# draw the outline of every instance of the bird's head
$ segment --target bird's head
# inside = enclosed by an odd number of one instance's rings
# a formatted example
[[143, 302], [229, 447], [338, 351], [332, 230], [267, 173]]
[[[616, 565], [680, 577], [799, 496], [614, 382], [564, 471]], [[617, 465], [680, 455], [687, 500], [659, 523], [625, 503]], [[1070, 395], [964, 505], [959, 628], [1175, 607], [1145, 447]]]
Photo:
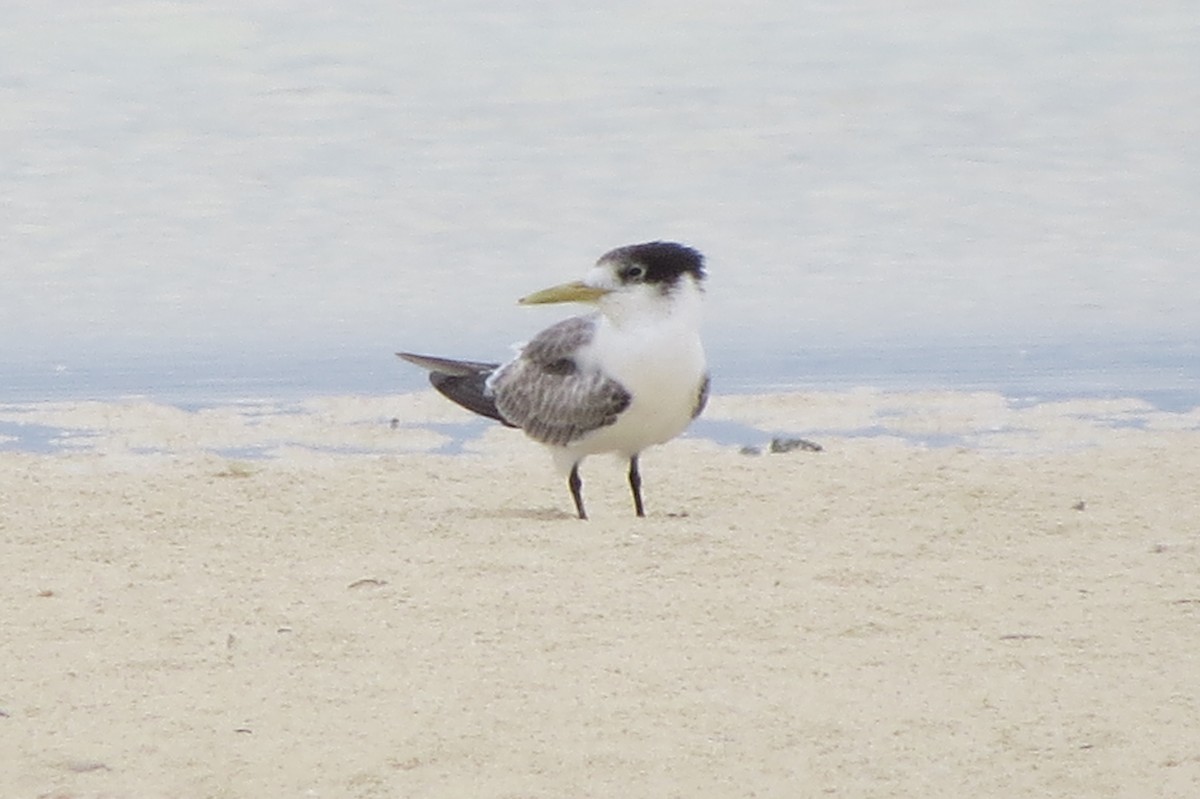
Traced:
[[556, 286], [524, 297], [519, 301], [526, 305], [569, 302], [582, 302], [596, 305], [601, 312], [616, 322], [634, 318], [655, 318], [670, 315], [683, 306], [698, 306], [705, 276], [703, 255], [696, 250], [677, 243], [656, 241], [617, 248], [603, 255], [583, 280]]

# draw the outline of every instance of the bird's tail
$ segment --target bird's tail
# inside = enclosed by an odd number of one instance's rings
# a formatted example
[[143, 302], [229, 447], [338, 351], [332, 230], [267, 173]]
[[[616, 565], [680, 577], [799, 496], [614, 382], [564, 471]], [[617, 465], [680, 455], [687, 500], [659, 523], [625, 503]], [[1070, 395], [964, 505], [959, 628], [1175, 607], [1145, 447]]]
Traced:
[[492, 395], [487, 386], [487, 380], [500, 365], [496, 363], [462, 361], [398, 351], [397, 356], [429, 371], [429, 379], [434, 388], [453, 402], [477, 414], [496, 420], [507, 426], [514, 426], [499, 413]]

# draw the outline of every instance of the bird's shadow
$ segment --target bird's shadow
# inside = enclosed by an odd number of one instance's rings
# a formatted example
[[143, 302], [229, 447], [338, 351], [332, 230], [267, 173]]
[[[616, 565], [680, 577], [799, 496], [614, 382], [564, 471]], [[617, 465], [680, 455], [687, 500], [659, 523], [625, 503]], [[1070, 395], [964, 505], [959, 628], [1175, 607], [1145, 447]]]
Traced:
[[[575, 513], [555, 508], [517, 508], [508, 507], [489, 510], [475, 508], [463, 512], [467, 517], [475, 519], [498, 519], [547, 522], [554, 521], [580, 521]], [[675, 520], [682, 519], [694, 518], [693, 514], [688, 511], [658, 513], [650, 514], [648, 518], [653, 518], [656, 514], [662, 518]]]
[[479, 519], [504, 519], [526, 521], [552, 521], [577, 520], [576, 515], [556, 508], [513, 508], [509, 507], [488, 510], [474, 509], [466, 513], [469, 517]]

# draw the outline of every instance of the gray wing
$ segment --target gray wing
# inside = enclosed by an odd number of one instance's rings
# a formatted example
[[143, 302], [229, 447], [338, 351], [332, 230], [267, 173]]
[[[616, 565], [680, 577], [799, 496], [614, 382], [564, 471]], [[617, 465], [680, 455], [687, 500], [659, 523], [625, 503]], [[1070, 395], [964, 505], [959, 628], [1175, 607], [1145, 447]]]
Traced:
[[577, 350], [590, 342], [594, 333], [594, 321], [586, 316], [564, 320], [544, 330], [528, 343], [518, 357], [495, 372], [489, 383], [498, 411], [508, 420], [525, 431], [531, 438], [546, 444], [563, 446], [596, 429], [612, 424], [630, 404], [631, 396], [622, 385], [599, 372], [581, 370], [575, 358]]
[[700, 386], [693, 411], [692, 415], [692, 419], [697, 418], [705, 408], [708, 401], [710, 390], [710, 376], [706, 373]]

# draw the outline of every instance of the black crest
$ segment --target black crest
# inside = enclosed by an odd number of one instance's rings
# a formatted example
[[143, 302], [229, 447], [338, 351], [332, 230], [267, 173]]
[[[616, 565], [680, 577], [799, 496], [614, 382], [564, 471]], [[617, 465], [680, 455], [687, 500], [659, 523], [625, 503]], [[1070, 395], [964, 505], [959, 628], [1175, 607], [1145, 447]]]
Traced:
[[681, 244], [672, 242], [657, 241], [620, 247], [601, 256], [600, 263], [614, 263], [619, 265], [618, 273], [623, 281], [658, 284], [664, 287], [674, 285], [683, 274], [691, 274], [699, 284], [705, 279], [704, 258], [699, 251]]

